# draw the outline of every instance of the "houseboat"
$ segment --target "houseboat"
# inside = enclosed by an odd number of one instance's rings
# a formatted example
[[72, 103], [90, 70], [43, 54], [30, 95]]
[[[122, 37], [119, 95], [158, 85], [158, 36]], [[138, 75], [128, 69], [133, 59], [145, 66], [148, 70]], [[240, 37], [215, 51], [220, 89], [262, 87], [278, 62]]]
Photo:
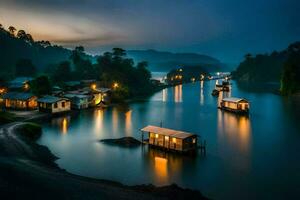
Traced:
[[22, 92], [8, 92], [2, 96], [2, 98], [4, 102], [4, 107], [9, 109], [24, 110], [32, 110], [37, 108], [37, 97], [34, 95], [30, 93]]
[[231, 98], [225, 98], [221, 100], [218, 107], [221, 109], [237, 113], [249, 113], [249, 103], [246, 99], [230, 97]]
[[44, 112], [53, 113], [60, 113], [70, 111], [71, 107], [71, 105], [70, 100], [66, 98], [62, 98], [53, 96], [47, 96], [37, 99], [39, 111]]
[[[142, 141], [144, 142], [148, 141], [147, 142], [150, 146], [157, 147], [167, 150], [171, 151], [184, 152], [195, 151], [197, 148], [197, 139], [198, 141], [197, 135], [186, 132], [174, 130], [171, 129], [154, 126], [149, 125], [141, 129], [142, 135]], [[144, 133], [148, 134], [148, 140], [144, 140]]]

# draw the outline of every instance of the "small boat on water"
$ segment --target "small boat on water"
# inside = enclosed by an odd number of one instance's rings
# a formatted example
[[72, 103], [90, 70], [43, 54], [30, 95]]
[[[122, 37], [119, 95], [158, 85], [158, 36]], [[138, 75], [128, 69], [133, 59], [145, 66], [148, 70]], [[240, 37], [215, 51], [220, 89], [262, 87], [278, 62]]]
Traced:
[[215, 86], [216, 90], [223, 91], [230, 91], [230, 82], [227, 80], [223, 80], [221, 84], [218, 84], [218, 82]]
[[249, 106], [249, 101], [245, 100], [247, 99], [231, 97], [229, 98], [225, 98], [221, 100], [218, 107], [221, 109], [226, 110], [232, 112], [243, 114], [248, 114], [249, 112], [250, 104]]
[[211, 94], [213, 96], [219, 96], [220, 91], [216, 89], [214, 89]]

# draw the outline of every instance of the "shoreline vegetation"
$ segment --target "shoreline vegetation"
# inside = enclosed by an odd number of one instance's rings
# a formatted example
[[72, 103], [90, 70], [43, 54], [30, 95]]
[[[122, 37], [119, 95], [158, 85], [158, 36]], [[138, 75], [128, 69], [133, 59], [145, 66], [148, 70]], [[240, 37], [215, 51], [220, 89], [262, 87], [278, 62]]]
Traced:
[[[0, 126], [0, 146], [1, 150], [0, 155], [0, 196], [4, 198], [21, 199], [31, 198], [38, 199], [130, 199], [207, 199], [199, 191], [181, 188], [174, 184], [167, 186], [157, 187], [151, 184], [145, 185], [141, 185], [129, 186], [113, 181], [89, 178], [76, 175], [69, 173], [63, 169], [59, 168], [55, 162], [58, 158], [50, 152], [47, 147], [37, 144], [36, 141], [41, 135], [42, 131], [40, 126], [32, 122], [13, 122]], [[35, 116], [34, 121], [40, 118]]]
[[294, 95], [298, 95], [300, 91], [300, 42], [296, 42], [291, 44], [284, 50], [279, 52], [275, 51], [270, 54], [258, 54], [254, 56], [250, 54], [246, 54], [244, 61], [241, 62], [236, 70], [232, 72], [232, 78], [236, 80], [238, 84], [257, 84], [276, 83], [278, 84], [277, 93], [286, 96]]

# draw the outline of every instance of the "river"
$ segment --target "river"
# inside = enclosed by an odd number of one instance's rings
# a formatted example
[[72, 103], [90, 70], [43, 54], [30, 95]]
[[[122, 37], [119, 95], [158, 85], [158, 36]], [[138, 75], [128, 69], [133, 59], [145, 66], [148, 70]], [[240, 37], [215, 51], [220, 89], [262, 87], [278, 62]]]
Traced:
[[[124, 106], [111, 107], [106, 109], [85, 110], [76, 115], [69, 115], [43, 122], [43, 135], [38, 142], [48, 147], [58, 158], [57, 164], [71, 173], [96, 178], [113, 180], [129, 185], [152, 183], [156, 185], [164, 185], [174, 183], [187, 188], [198, 189], [205, 195], [214, 199], [268, 199], [299, 198], [300, 174], [300, 146], [299, 99], [289, 99], [270, 93], [258, 92], [249, 92], [240, 88], [233, 82], [231, 96], [247, 98], [250, 102], [250, 117], [242, 116], [238, 117], [234, 114], [217, 109], [217, 98], [212, 96], [211, 92], [215, 84], [213, 80], [182, 85], [162, 90], [145, 101], [137, 102]], [[187, 131], [200, 135], [207, 143], [207, 151], [206, 155], [199, 154], [195, 157], [170, 154], [151, 149], [147, 147], [127, 148], [107, 145], [99, 142], [100, 139], [115, 138], [130, 136], [140, 139], [141, 137], [139, 129], [149, 124], [158, 126], [162, 122], [163, 127]]]

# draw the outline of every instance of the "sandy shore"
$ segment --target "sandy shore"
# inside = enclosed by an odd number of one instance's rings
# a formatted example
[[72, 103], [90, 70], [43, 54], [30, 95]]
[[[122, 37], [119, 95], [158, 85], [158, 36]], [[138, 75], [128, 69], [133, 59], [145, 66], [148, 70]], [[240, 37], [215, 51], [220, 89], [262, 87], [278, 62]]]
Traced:
[[57, 158], [49, 151], [47, 147], [36, 144], [35, 142], [23, 139], [16, 134], [16, 129], [26, 122], [14, 122], [0, 127], [0, 198], [3, 199], [206, 199], [200, 192], [187, 189], [183, 189], [175, 185], [160, 187], [149, 185], [128, 186], [115, 182], [104, 180], [100, 180], [88, 178], [71, 174], [60, 168], [54, 162]]

